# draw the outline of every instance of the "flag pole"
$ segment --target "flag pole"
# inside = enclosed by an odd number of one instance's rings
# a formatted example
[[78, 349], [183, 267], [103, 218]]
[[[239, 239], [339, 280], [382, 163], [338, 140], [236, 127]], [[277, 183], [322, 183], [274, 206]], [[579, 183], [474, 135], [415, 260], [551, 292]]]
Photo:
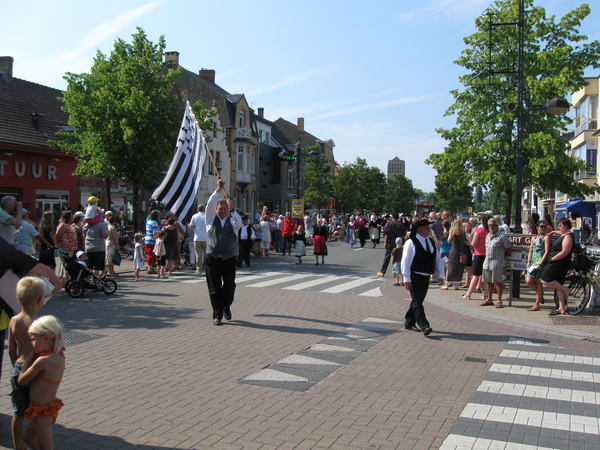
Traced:
[[[220, 173], [218, 168], [217, 167], [211, 152], [205, 139], [203, 131], [202, 131], [199, 126], [198, 128], [202, 134], [202, 137], [204, 141], [204, 144], [206, 148], [216, 174], [219, 179], [220, 177]], [[228, 195], [224, 187], [223, 189], [225, 199], [229, 199]]]

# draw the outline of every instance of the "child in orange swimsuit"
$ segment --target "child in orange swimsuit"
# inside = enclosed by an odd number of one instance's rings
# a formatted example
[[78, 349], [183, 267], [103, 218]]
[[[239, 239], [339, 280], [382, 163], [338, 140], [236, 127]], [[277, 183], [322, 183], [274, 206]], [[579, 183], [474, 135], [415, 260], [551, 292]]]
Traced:
[[29, 329], [33, 350], [23, 365], [18, 380], [19, 384], [26, 384], [31, 381], [30, 400], [30, 406], [25, 413], [25, 417], [30, 420], [24, 435], [25, 442], [33, 448], [38, 448], [42, 450], [53, 450], [52, 433], [52, 427], [64, 403], [56, 396], [65, 368], [64, 348], [62, 338], [62, 325], [58, 319], [53, 316], [43, 316], [31, 324]]

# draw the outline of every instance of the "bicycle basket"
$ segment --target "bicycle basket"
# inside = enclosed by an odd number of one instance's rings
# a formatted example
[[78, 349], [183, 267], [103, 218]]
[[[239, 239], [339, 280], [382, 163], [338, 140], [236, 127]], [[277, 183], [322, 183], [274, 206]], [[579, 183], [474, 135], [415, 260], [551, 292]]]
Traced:
[[587, 271], [591, 270], [594, 266], [594, 262], [588, 257], [584, 249], [578, 244], [574, 244], [574, 246], [571, 257], [571, 268], [577, 271]]

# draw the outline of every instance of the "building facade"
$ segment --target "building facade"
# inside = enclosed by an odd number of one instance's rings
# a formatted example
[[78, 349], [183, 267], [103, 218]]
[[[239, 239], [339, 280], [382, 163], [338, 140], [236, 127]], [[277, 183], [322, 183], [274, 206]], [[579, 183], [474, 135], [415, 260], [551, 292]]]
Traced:
[[397, 174], [405, 175], [405, 160], [401, 160], [397, 157], [392, 158], [394, 159], [388, 161], [387, 172], [387, 177], [390, 178]]

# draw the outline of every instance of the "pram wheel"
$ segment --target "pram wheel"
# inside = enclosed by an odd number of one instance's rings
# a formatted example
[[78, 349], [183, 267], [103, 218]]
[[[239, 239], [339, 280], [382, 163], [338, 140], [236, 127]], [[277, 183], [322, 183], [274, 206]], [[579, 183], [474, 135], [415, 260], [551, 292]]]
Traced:
[[101, 287], [102, 291], [107, 295], [110, 295], [116, 292], [117, 288], [117, 283], [113, 280], [103, 280]]
[[65, 287], [66, 292], [72, 297], [74, 298], [78, 298], [82, 296], [84, 292], [84, 287], [82, 283], [78, 281], [69, 281]]

